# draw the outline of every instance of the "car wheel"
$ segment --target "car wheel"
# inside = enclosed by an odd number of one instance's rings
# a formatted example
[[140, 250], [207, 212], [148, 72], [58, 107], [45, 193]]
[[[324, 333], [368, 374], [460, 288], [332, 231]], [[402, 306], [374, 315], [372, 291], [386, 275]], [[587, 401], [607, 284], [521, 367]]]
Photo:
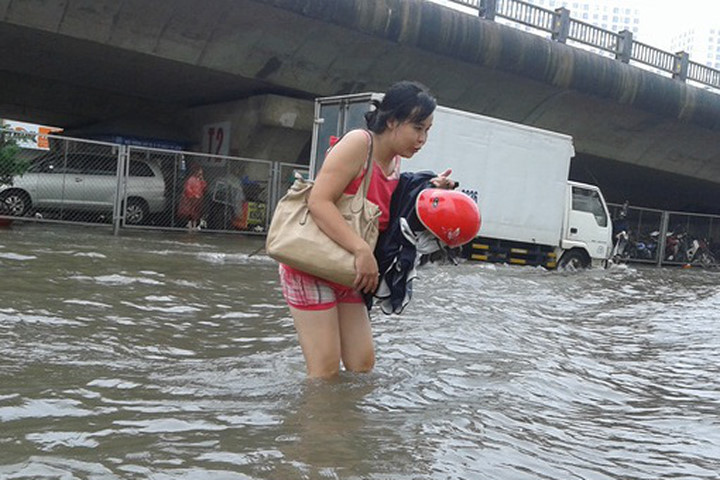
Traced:
[[5, 214], [13, 216], [23, 216], [30, 210], [31, 204], [30, 198], [25, 192], [18, 190], [11, 190], [0, 194], [0, 202], [4, 206], [0, 210]]
[[582, 251], [578, 250], [571, 250], [564, 253], [559, 262], [558, 269], [572, 271], [584, 269], [589, 267], [590, 263], [588, 258]]
[[140, 224], [147, 219], [148, 213], [148, 208], [145, 202], [142, 199], [132, 198], [127, 201], [127, 207], [125, 211], [125, 223], [129, 225], [136, 225]]

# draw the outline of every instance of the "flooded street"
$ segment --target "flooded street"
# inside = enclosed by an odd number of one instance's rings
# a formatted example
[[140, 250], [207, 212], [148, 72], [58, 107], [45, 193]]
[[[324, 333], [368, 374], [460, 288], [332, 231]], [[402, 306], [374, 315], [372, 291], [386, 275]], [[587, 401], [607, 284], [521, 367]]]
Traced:
[[260, 238], [179, 233], [125, 232], [114, 238], [109, 230], [27, 224], [0, 231], [0, 479], [395, 479], [718, 479], [720, 463], [720, 272], [627, 266], [577, 273], [548, 272], [541, 269], [472, 264], [423, 268], [415, 284], [415, 298], [402, 316], [373, 314], [377, 353], [377, 369], [370, 375], [344, 374], [335, 382], [308, 382], [290, 316], [280, 294], [276, 264], [264, 255], [250, 255], [263, 243]]

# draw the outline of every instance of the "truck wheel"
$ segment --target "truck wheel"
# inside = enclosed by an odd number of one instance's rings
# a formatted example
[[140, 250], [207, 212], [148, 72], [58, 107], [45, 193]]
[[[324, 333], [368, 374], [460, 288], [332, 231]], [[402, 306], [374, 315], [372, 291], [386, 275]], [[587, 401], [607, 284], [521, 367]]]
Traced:
[[587, 268], [591, 263], [584, 252], [577, 250], [571, 250], [564, 253], [558, 264], [558, 269], [573, 271]]

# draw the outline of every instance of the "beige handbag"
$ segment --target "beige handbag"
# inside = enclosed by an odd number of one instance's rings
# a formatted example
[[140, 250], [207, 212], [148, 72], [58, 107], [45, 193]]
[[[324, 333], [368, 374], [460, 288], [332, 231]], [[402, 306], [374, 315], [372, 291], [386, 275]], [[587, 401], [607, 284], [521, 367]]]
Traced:
[[[314, 183], [296, 175], [296, 181], [277, 205], [266, 237], [266, 250], [273, 259], [290, 267], [345, 286], [352, 286], [356, 275], [353, 254], [328, 237], [315, 223], [309, 211], [307, 201]], [[364, 177], [362, 182], [355, 195], [343, 194], [336, 204], [344, 219], [370, 246], [374, 250], [378, 237], [378, 220], [381, 213], [379, 207], [366, 199], [372, 172], [372, 135], [370, 142]]]

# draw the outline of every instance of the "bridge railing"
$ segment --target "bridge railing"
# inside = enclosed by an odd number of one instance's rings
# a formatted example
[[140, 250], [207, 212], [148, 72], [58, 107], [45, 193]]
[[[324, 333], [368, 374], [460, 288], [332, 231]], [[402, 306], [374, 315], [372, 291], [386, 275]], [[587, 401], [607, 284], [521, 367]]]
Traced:
[[657, 72], [666, 72], [673, 78], [684, 82], [688, 80], [720, 90], [720, 71], [699, 63], [690, 61], [687, 52], [671, 53], [634, 40], [632, 32], [628, 30], [614, 32], [572, 18], [569, 10], [563, 7], [553, 10], [546, 9], [521, 0], [447, 0], [456, 4], [476, 9], [481, 17], [492, 21], [498, 17], [542, 31], [549, 33], [553, 40], [564, 43], [570, 40], [613, 55], [616, 59], [625, 63], [636, 62], [652, 68]]

